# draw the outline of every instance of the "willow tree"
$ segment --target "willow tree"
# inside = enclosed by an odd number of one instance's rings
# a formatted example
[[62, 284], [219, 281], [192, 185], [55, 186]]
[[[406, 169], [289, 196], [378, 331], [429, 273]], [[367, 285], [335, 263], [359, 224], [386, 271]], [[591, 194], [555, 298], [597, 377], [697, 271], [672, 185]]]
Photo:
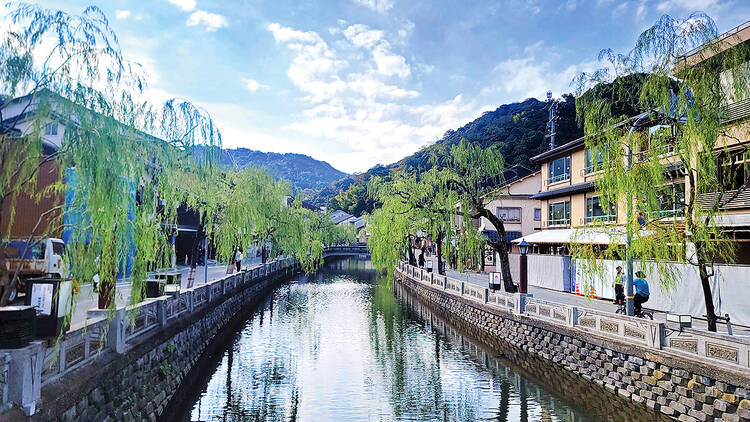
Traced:
[[[97, 7], [88, 7], [80, 16], [32, 5], [20, 4], [10, 14], [11, 22], [0, 43], [1, 110], [0, 119], [0, 187], [7, 226], [2, 241], [10, 235], [18, 197], [27, 196], [37, 201], [51, 196], [53, 205], [40, 214], [48, 220], [29, 232], [26, 250], [37, 237], [65, 229], [69, 237], [66, 254], [76, 292], [78, 284], [90, 282], [98, 274], [101, 307], [114, 307], [114, 285], [119, 273], [131, 268], [132, 300], [141, 298], [146, 271], [166, 264], [171, 254], [166, 241], [166, 228], [175, 226], [176, 208], [184, 200], [183, 191], [176, 187], [185, 168], [195, 165], [192, 148], [197, 144], [218, 145], [220, 136], [207, 114], [186, 101], [174, 100], [160, 106], [152, 105], [143, 99], [147, 76], [139, 66], [125, 59], [105, 15]], [[54, 163], [58, 182], [39, 190], [36, 183], [40, 168], [47, 163]], [[0, 256], [0, 277], [7, 286], [0, 304], [5, 304], [19, 276], [6, 274], [3, 252]], [[47, 129], [52, 125], [62, 131], [58, 140], [50, 139]], [[62, 203], [64, 193], [71, 199], [69, 204]]]
[[[432, 159], [435, 166], [441, 169], [439, 176], [445, 189], [435, 193], [442, 196], [441, 202], [457, 206], [457, 212], [460, 216], [461, 229], [456, 233], [456, 239], [459, 244], [459, 263], [465, 259], [479, 256], [480, 260], [485, 243], [499, 256], [502, 277], [506, 291], [515, 291], [510, 269], [504, 224], [487, 205], [494, 200], [500, 198], [501, 193], [495, 188], [503, 184], [504, 159], [501, 153], [494, 146], [486, 148], [463, 140], [438, 156], [434, 155]], [[486, 240], [473, 226], [473, 222], [483, 216], [498, 231], [498, 241]]]
[[368, 231], [370, 235], [368, 242], [372, 263], [378, 271], [385, 272], [391, 275], [394, 269], [402, 259], [406, 258], [411, 265], [416, 265], [413, 249], [413, 237], [422, 227], [411, 202], [414, 197], [410, 194], [416, 193], [419, 189], [415, 176], [396, 172], [390, 181], [386, 182], [377, 176], [368, 181], [368, 195], [382, 205], [375, 209], [368, 222]]
[[[578, 77], [579, 93], [605, 82], [613, 82], [611, 102], [580, 94], [577, 107], [579, 117], [584, 123], [587, 149], [598, 152], [601, 174], [595, 183], [605, 207], [624, 204], [627, 215], [624, 228], [602, 226], [598, 228], [625, 242], [628, 247], [616, 242], [601, 250], [581, 244], [575, 246], [574, 254], [592, 265], [596, 257], [627, 257], [630, 261], [652, 261], [654, 265], [643, 265], [643, 270], [659, 275], [664, 289], [674, 288], [681, 275], [673, 263], [686, 263], [697, 269], [701, 282], [709, 329], [716, 331], [716, 318], [711, 287], [715, 263], [734, 261], [733, 243], [721, 226], [721, 213], [724, 207], [748, 188], [748, 175], [747, 120], [729, 123], [735, 101], [748, 98], [750, 75], [748, 46], [733, 34], [720, 37], [711, 18], [704, 14], [694, 14], [683, 20], [665, 15], [639, 36], [635, 46], [629, 53], [617, 55], [610, 50], [603, 50], [599, 57], [610, 60], [605, 68]], [[644, 84], [636, 94], [617, 91], [618, 76], [645, 74]], [[642, 113], [637, 117], [616, 115], [612, 111], [612, 102], [625, 102]], [[632, 281], [632, 264], [628, 272]]]

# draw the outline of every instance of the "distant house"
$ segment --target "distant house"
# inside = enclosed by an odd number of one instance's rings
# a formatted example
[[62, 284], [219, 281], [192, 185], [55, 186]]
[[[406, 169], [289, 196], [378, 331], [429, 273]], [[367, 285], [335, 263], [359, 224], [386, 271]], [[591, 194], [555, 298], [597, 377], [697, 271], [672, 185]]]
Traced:
[[335, 224], [339, 224], [342, 222], [349, 220], [349, 219], [355, 217], [350, 214], [344, 211], [340, 210], [336, 210], [331, 213], [331, 217], [334, 223]]

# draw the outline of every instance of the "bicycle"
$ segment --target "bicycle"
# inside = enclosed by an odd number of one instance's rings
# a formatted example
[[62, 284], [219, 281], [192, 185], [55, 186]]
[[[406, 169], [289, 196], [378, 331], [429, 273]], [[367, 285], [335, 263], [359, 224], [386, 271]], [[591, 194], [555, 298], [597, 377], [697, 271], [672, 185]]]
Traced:
[[[640, 318], [652, 320], [654, 319], [652, 310], [650, 311], [642, 309], [640, 313], [637, 313], [633, 316]], [[626, 309], [626, 305], [624, 304], [620, 304], [615, 312], [617, 314], [627, 315]]]

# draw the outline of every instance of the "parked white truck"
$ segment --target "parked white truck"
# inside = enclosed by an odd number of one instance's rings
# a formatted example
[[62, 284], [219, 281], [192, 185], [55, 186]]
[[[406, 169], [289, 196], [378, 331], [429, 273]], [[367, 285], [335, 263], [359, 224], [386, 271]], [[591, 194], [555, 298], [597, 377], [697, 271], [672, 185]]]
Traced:
[[[25, 291], [25, 279], [45, 276], [49, 277], [62, 278], [66, 273], [67, 269], [63, 264], [65, 245], [61, 239], [54, 238], [32, 239], [27, 251], [27, 239], [12, 239], [1, 245], [0, 253], [5, 253], [6, 259], [6, 268], [9, 282], [20, 266], [18, 282], [11, 293], [10, 298], [11, 302], [15, 300], [19, 291]], [[1, 293], [6, 286], [1, 286]]]

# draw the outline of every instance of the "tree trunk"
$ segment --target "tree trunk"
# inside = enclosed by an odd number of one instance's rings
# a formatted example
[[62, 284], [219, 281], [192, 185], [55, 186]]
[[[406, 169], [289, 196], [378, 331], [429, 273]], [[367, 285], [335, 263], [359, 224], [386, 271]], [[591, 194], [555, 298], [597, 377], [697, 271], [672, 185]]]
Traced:
[[[193, 240], [193, 245], [190, 249], [190, 272], [188, 272], [188, 288], [194, 287], [195, 279], [195, 268], [198, 264], [198, 259], [200, 259], [200, 245], [203, 240], [204, 236], [203, 231], [203, 221], [204, 217], [201, 215], [201, 219], [198, 225], [198, 231], [195, 232], [195, 237]], [[208, 267], [206, 267], [206, 271], [208, 271]], [[205, 261], [204, 264], [208, 264]]]
[[698, 263], [698, 267], [705, 304], [708, 330], [712, 332], [717, 332], [717, 322], [711, 288], [711, 280], [707, 270], [708, 266], [703, 245], [703, 243], [701, 242], [695, 244], [696, 250], [696, 255]]
[[509, 292], [515, 292], [516, 290], [515, 285], [513, 284], [508, 255], [508, 249], [505, 241], [506, 235], [503, 222], [490, 211], [485, 208], [478, 209], [478, 211], [481, 216], [487, 218], [491, 224], [495, 227], [498, 233], [499, 242], [487, 242], [499, 255], [499, 261], [501, 269], [501, 273], [505, 289]]
[[445, 275], [445, 269], [443, 263], [442, 257], [443, 249], [443, 232], [440, 232], [438, 235], [436, 252], [437, 250], [438, 270], [438, 274], [441, 275]]

